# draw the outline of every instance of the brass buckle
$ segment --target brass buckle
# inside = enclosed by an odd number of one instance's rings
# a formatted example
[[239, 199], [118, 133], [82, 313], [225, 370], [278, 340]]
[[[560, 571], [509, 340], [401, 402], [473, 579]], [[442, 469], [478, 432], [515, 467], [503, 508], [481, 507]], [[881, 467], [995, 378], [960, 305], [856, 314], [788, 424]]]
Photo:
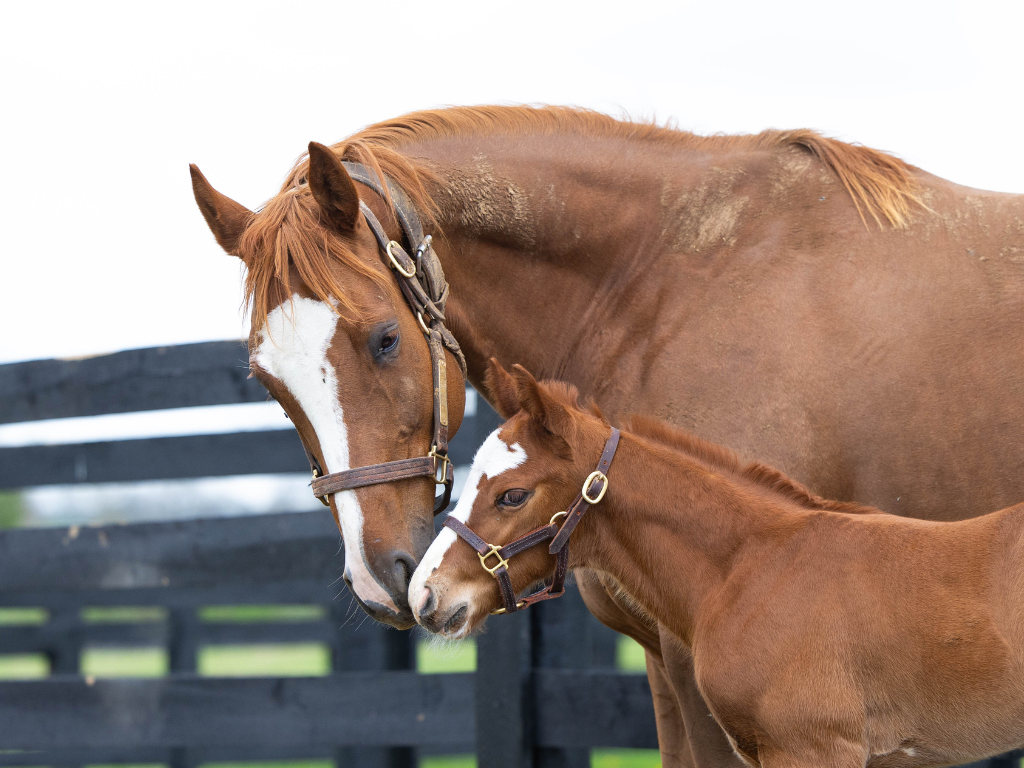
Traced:
[[395, 256], [392, 251], [393, 246], [397, 246], [401, 247], [400, 244], [393, 240], [390, 240], [386, 247], [386, 252], [393, 267], [403, 276], [407, 278], [413, 278], [416, 273], [416, 269], [415, 264], [412, 266], [411, 271], [406, 271], [402, 266]]
[[[501, 607], [501, 608], [491, 611], [489, 615], [501, 615], [507, 612], [505, 607]], [[526, 600], [522, 600], [516, 603], [516, 608], [520, 610], [526, 607]]]
[[[436, 446], [432, 446], [427, 457], [431, 457], [435, 460], [434, 479], [436, 485], [445, 485], [447, 482], [448, 470], [451, 465], [451, 461], [447, 455], [439, 453]], [[441, 479], [438, 479], [439, 475]]]
[[423, 316], [421, 312], [417, 312], [416, 315], [418, 321], [421, 328], [427, 337], [429, 338], [430, 334], [430, 330], [424, 321]]
[[[602, 500], [608, 488], [608, 479], [606, 475], [598, 470], [594, 470], [587, 478], [583, 484], [582, 495], [583, 500], [592, 505], [596, 504]], [[603, 484], [601, 489], [597, 496], [593, 498], [589, 495], [593, 484], [598, 480], [602, 480]]]
[[[501, 546], [489, 545], [490, 549], [488, 552], [483, 554], [477, 553], [483, 567], [492, 577], [497, 578], [495, 573], [500, 567], [508, 565], [508, 560], [504, 559], [499, 553]], [[486, 559], [493, 555], [498, 559], [498, 563], [492, 567], [487, 566]]]
[[561, 511], [556, 513], [551, 517], [549, 521], [549, 525], [553, 524], [558, 517], [567, 516], [568, 512], [566, 511]]
[[[330, 494], [326, 494], [323, 496], [315, 496], [323, 505], [328, 507], [331, 505], [329, 500]], [[312, 477], [315, 481], [320, 475], [318, 469], [312, 469]]]

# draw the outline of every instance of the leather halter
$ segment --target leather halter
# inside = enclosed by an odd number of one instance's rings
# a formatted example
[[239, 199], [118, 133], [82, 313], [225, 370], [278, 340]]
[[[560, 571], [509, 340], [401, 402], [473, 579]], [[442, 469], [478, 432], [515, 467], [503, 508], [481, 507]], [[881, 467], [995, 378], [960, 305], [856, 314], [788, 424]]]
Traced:
[[[484, 569], [497, 580], [504, 606], [490, 613], [494, 615], [514, 612], [539, 602], [564, 595], [569, 556], [568, 539], [585, 512], [603, 499], [609, 484], [607, 473], [618, 446], [620, 431], [613, 427], [606, 443], [597, 469], [586, 478], [582, 488], [567, 509], [553, 515], [549, 523], [526, 534], [504, 546], [488, 544], [465, 524], [450, 515], [444, 520], [444, 526], [448, 527], [475, 549]], [[510, 557], [549, 539], [554, 539], [549, 546], [549, 553], [558, 555], [551, 585], [546, 588], [517, 601], [507, 568]], [[560, 528], [555, 521], [561, 517], [566, 517]], [[488, 566], [488, 559], [494, 557], [498, 562]]]
[[369, 187], [382, 197], [391, 199], [394, 211], [408, 245], [414, 256], [410, 256], [401, 243], [389, 239], [379, 221], [370, 208], [360, 201], [360, 209], [377, 242], [382, 262], [394, 271], [399, 287], [427, 340], [431, 361], [433, 385], [433, 439], [431, 448], [426, 456], [387, 462], [326, 474], [310, 451], [303, 445], [312, 470], [312, 492], [325, 506], [329, 506], [329, 496], [334, 493], [372, 485], [419, 477], [432, 477], [437, 485], [444, 485], [444, 493], [435, 500], [434, 516], [448, 508], [454, 478], [452, 465], [448, 457], [448, 402], [445, 348], [454, 354], [465, 379], [466, 363], [458, 343], [445, 325], [444, 311], [449, 294], [449, 287], [439, 260], [433, 250], [430, 235], [424, 236], [421, 222], [409, 198], [399, 186], [385, 176], [386, 192], [376, 173], [359, 163], [342, 162], [352, 179]]

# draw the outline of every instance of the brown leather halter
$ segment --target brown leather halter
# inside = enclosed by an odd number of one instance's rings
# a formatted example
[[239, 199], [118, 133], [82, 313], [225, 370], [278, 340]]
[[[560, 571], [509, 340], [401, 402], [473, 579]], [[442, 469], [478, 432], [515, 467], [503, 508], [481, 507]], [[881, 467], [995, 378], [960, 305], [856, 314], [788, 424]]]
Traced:
[[448, 453], [448, 402], [445, 348], [456, 357], [465, 380], [466, 363], [458, 343], [446, 327], [444, 311], [449, 294], [449, 287], [439, 260], [432, 249], [431, 236], [424, 236], [421, 222], [410, 200], [401, 188], [386, 177], [387, 194], [375, 172], [359, 163], [342, 162], [352, 179], [369, 187], [382, 197], [390, 196], [396, 216], [408, 245], [414, 256], [410, 256], [400, 243], [390, 240], [372, 210], [360, 201], [360, 209], [377, 241], [383, 263], [394, 270], [401, 291], [425, 335], [431, 356], [433, 387], [433, 439], [431, 448], [426, 456], [387, 462], [326, 474], [310, 451], [303, 445], [311, 467], [313, 493], [325, 506], [329, 506], [329, 496], [336, 492], [417, 477], [432, 477], [437, 485], [444, 485], [444, 493], [435, 500], [434, 516], [449, 506], [454, 476]]
[[[538, 602], [563, 596], [569, 556], [568, 539], [585, 512], [603, 499], [608, 487], [607, 473], [618, 446], [620, 431], [613, 427], [606, 443], [597, 469], [587, 477], [581, 490], [566, 510], [554, 514], [549, 523], [526, 534], [504, 546], [488, 544], [465, 524], [450, 515], [444, 520], [444, 526], [448, 527], [475, 549], [484, 569], [497, 580], [504, 606], [490, 613], [497, 615], [517, 611]], [[510, 557], [549, 539], [554, 539], [549, 546], [549, 553], [558, 555], [551, 585], [546, 588], [517, 601], [507, 568]], [[493, 565], [488, 565], [487, 560], [494, 556], [498, 561]], [[564, 515], [565, 519], [560, 528], [555, 521]]]

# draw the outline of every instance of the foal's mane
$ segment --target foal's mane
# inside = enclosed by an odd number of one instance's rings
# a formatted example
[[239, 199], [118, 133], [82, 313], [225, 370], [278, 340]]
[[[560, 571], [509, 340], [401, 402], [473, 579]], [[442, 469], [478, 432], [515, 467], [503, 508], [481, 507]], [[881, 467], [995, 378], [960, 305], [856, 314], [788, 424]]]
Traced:
[[[404, 155], [401, 149], [410, 144], [470, 135], [547, 135], [562, 134], [616, 138], [638, 142], [661, 142], [698, 150], [751, 150], [796, 147], [810, 153], [835, 174], [846, 188], [863, 220], [865, 210], [881, 228], [883, 221], [896, 228], [906, 227], [912, 206], [922, 204], [912, 166], [886, 153], [828, 138], [808, 129], [785, 131], [771, 130], [752, 135], [702, 136], [647, 122], [621, 121], [592, 110], [554, 106], [478, 106], [419, 111], [372, 125], [331, 147], [342, 160], [362, 163], [381, 175], [389, 176], [405, 191], [427, 224], [436, 228], [437, 205], [426, 190], [440, 181], [424, 161]], [[238, 248], [248, 268], [245, 290], [246, 303], [251, 305], [253, 327], [261, 328], [269, 311], [289, 295], [288, 274], [293, 266], [305, 285], [322, 301], [337, 300], [339, 312], [359, 317], [360, 309], [331, 274], [332, 262], [338, 261], [382, 287], [391, 287], [381, 272], [360, 262], [349, 245], [319, 224], [319, 213], [308, 189], [308, 155], [303, 155], [295, 162], [280, 191], [251, 222]]]
[[823, 510], [856, 514], [877, 513], [877, 509], [851, 502], [843, 502], [824, 499], [814, 494], [803, 485], [770, 466], [757, 462], [744, 465], [733, 451], [651, 418], [640, 415], [632, 415], [625, 422], [624, 429], [639, 437], [688, 455], [717, 470], [740, 478], [811, 510]]

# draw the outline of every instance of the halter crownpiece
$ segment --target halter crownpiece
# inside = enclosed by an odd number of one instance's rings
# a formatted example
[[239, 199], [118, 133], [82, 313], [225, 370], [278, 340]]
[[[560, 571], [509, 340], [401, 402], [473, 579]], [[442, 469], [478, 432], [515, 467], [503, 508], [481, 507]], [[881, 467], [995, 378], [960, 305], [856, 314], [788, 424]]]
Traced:
[[[494, 615], [514, 612], [539, 602], [564, 595], [569, 556], [568, 539], [586, 511], [604, 498], [609, 486], [607, 474], [618, 447], [620, 431], [613, 426], [597, 468], [584, 482], [581, 490], [566, 510], [555, 513], [547, 525], [538, 528], [503, 546], [488, 544], [465, 524], [449, 514], [443, 523], [476, 550], [483, 568], [497, 581], [504, 606], [490, 613]], [[558, 555], [551, 585], [522, 599], [517, 602], [507, 567], [510, 557], [552, 538], [548, 553]], [[560, 527], [555, 521], [561, 517], [566, 518]]]
[[433, 384], [433, 442], [427, 456], [388, 462], [326, 474], [310, 451], [303, 445], [312, 470], [312, 492], [325, 506], [329, 506], [329, 496], [336, 492], [417, 477], [432, 477], [436, 484], [445, 486], [444, 493], [435, 501], [434, 516], [449, 506], [454, 478], [452, 465], [448, 457], [448, 407], [446, 349], [454, 355], [465, 379], [467, 373], [465, 359], [457, 341], [446, 327], [444, 311], [449, 294], [449, 287], [439, 260], [433, 250], [431, 235], [424, 236], [422, 225], [413, 205], [402, 189], [385, 176], [386, 189], [372, 170], [358, 163], [342, 162], [351, 177], [370, 188], [382, 197], [390, 196], [396, 216], [410, 249], [415, 255], [411, 257], [399, 242], [389, 239], [379, 221], [370, 208], [360, 201], [360, 209], [376, 240], [382, 261], [395, 272], [398, 285], [426, 338], [430, 354]]

